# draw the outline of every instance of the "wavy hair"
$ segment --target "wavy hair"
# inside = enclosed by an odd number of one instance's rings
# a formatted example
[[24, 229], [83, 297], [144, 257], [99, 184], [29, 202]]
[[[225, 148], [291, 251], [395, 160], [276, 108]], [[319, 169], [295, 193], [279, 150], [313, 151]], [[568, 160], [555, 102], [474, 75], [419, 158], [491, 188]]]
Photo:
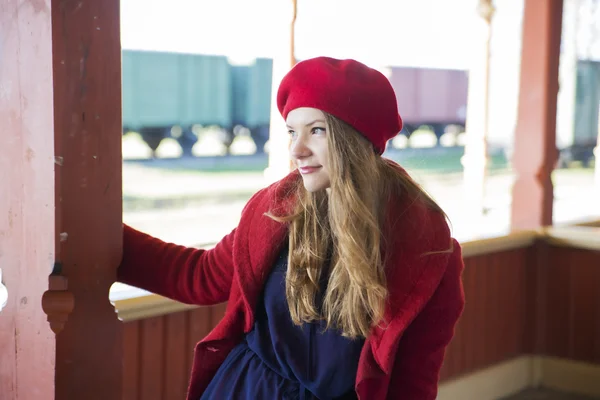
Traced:
[[[325, 113], [329, 151], [330, 191], [307, 192], [299, 178], [295, 185], [295, 205], [288, 215], [277, 217], [270, 213], [270, 217], [281, 222], [289, 222], [289, 255], [286, 282], [286, 296], [292, 320], [296, 325], [325, 319], [328, 328], [340, 329], [342, 335], [352, 338], [367, 337], [372, 327], [382, 321], [388, 292], [386, 283], [385, 264], [382, 254], [385, 247], [384, 220], [389, 200], [402, 198], [417, 202], [420, 198], [429, 207], [445, 215], [442, 209], [407, 175], [376, 154], [371, 144], [350, 125], [330, 115]], [[319, 282], [326, 278], [328, 282], [325, 293], [319, 293], [320, 287]], [[320, 297], [322, 305], [317, 304]]]

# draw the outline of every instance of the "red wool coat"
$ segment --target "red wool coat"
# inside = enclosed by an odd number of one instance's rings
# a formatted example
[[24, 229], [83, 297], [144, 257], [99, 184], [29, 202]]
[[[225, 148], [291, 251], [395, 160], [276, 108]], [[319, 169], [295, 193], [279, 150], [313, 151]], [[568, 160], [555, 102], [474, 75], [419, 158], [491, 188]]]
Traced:
[[[417, 202], [398, 201], [387, 220], [392, 224], [394, 234], [388, 239], [387, 276], [389, 295], [384, 315], [385, 322], [374, 328], [366, 340], [360, 356], [355, 387], [360, 400], [398, 399], [415, 400], [432, 400], [436, 398], [440, 370], [446, 347], [453, 336], [455, 325], [464, 308], [464, 295], [461, 280], [463, 265], [460, 246], [450, 235], [448, 227], [444, 219]], [[289, 184], [300, 177], [296, 171], [280, 181], [260, 191], [252, 197], [243, 210], [239, 225], [212, 249], [206, 251], [169, 244], [125, 226], [123, 260], [118, 272], [118, 280], [184, 303], [206, 305], [228, 302], [225, 316], [211, 333], [196, 345], [188, 396], [189, 400], [198, 399], [232, 348], [253, 328], [255, 308], [266, 279], [287, 235], [287, 227], [263, 214], [277, 206], [283, 207], [291, 202]], [[451, 253], [423, 255], [428, 252], [448, 250], [452, 245], [454, 249]]]

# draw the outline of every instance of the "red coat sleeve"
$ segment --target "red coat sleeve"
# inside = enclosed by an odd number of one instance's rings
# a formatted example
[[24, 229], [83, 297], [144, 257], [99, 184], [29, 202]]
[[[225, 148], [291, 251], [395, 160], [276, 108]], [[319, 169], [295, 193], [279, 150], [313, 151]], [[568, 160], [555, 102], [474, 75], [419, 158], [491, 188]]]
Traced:
[[439, 375], [446, 349], [454, 334], [454, 328], [464, 308], [464, 294], [461, 275], [464, 267], [461, 251], [459, 244], [455, 240], [453, 253], [450, 258], [445, 274], [434, 294], [424, 308], [407, 328], [399, 342], [396, 354], [396, 360], [391, 374], [388, 391], [387, 399], [435, 400], [437, 395]]
[[210, 305], [224, 302], [228, 299], [233, 273], [233, 257], [232, 253], [235, 229], [221, 240], [215, 248], [209, 250], [195, 249], [164, 242], [158, 239], [124, 225], [123, 240], [123, 257], [118, 272], [117, 281], [140, 288], [187, 304]]

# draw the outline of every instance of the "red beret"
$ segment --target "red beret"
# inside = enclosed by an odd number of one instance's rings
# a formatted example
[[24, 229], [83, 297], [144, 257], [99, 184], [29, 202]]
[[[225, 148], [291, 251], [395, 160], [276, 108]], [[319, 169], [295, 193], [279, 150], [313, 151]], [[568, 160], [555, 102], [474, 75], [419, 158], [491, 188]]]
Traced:
[[399, 114], [395, 93], [388, 79], [380, 72], [352, 59], [340, 60], [327, 57], [319, 57], [298, 62], [283, 78], [277, 93], [277, 106], [284, 120], [291, 110], [302, 107], [315, 108], [339, 118], [352, 126], [373, 144], [378, 153], [382, 154], [388, 140], [396, 136], [402, 128], [402, 120]]

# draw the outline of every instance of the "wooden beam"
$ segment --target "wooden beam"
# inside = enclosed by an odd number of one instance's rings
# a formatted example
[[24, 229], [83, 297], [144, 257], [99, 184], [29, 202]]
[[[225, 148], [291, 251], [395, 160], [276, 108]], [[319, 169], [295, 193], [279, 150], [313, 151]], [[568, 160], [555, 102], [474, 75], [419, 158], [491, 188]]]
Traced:
[[297, 61], [295, 55], [295, 27], [297, 16], [297, 0], [291, 0], [292, 4], [292, 15], [290, 23], [290, 34], [289, 39], [290, 43], [289, 47], [290, 47], [289, 53], [290, 59], [290, 68], [294, 66]]
[[288, 147], [289, 145], [289, 137], [285, 134], [286, 130], [285, 123], [282, 118], [277, 107], [276, 99], [277, 91], [281, 81], [287, 72], [296, 64], [295, 51], [295, 25], [297, 14], [297, 0], [291, 0], [281, 11], [284, 17], [275, 19], [281, 24], [286, 24], [279, 26], [275, 24], [275, 30], [285, 31], [288, 28], [290, 33], [287, 38], [283, 34], [273, 59], [273, 62], [270, 125], [269, 140], [269, 164], [265, 172], [265, 176], [268, 182], [272, 182], [282, 178], [289, 173], [292, 168], [292, 163], [289, 157]]
[[479, 0], [472, 38], [472, 59], [469, 71], [469, 81], [466, 126], [466, 136], [465, 153], [461, 160], [463, 168], [465, 196], [463, 201], [464, 209], [464, 215], [468, 217], [469, 231], [478, 237], [485, 225], [483, 224], [485, 185], [488, 159], [487, 148], [489, 125], [489, 105], [491, 24], [495, 9], [492, 0]]
[[519, 102], [515, 139], [513, 164], [516, 175], [513, 191], [513, 197], [511, 215], [511, 229], [531, 229], [552, 224], [553, 190], [551, 175], [557, 159], [556, 140], [556, 119], [563, 4], [563, 0], [525, 0], [523, 24], [523, 40], [521, 62]]
[[598, 127], [597, 140], [596, 145], [593, 151], [595, 163], [595, 193], [598, 203], [600, 203], [600, 106], [598, 112]]
[[49, 1], [24, 2], [19, 0], [3, 0], [0, 6], [0, 125], [1, 129], [0, 160], [0, 278], [6, 288], [8, 296], [6, 304], [0, 311], [0, 399], [5, 400], [27, 399], [46, 400], [54, 399], [55, 338], [47, 323], [45, 314], [40, 306], [42, 295], [47, 288], [48, 276], [52, 270], [54, 252], [53, 111], [51, 17]]
[[62, 330], [57, 334], [56, 377], [56, 399], [120, 399], [122, 391], [122, 326], [108, 298], [109, 290], [116, 277], [116, 271], [121, 259], [122, 237], [121, 76], [120, 15], [119, 0], [82, 0], [75, 2], [64, 0], [52, 0], [52, 23], [54, 87], [55, 152], [57, 161], [56, 174], [56, 261], [55, 278], [61, 278], [66, 287], [61, 290], [73, 294], [74, 308]]

